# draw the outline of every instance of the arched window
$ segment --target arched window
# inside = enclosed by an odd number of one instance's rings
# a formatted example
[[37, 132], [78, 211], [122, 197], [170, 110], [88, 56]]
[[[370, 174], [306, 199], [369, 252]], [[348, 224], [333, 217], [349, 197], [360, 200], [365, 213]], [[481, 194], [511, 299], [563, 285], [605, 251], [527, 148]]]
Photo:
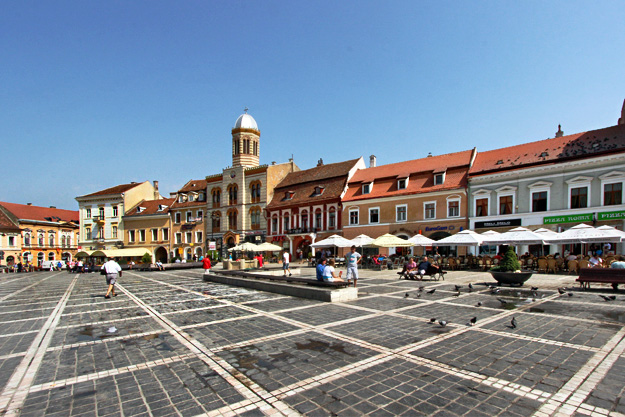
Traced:
[[221, 217], [221, 213], [216, 211], [215, 213], [214, 211], [212, 217], [211, 215], [212, 225], [212, 233], [216, 233], [220, 232]]
[[301, 219], [300, 226], [303, 230], [307, 230], [308, 229], [309, 221], [309, 217], [308, 212], [309, 211], [305, 210], [301, 212]]
[[43, 261], [45, 256], [43, 252], [39, 252], [37, 256], [38, 265], [42, 265], [41, 264]]
[[229, 205], [236, 205], [237, 203], [238, 187], [236, 184], [232, 184], [228, 187]]
[[66, 246], [66, 238], [65, 236], [61, 236], [61, 246], [64, 247]]
[[39, 234], [38, 237], [38, 245], [41, 246], [39, 247], [44, 246], [44, 236], [43, 234]]
[[55, 260], [55, 253], [53, 252], [49, 252], [48, 255], [48, 260], [51, 261]]
[[329, 229], [333, 229], [336, 228], [336, 211], [334, 207], [331, 207], [329, 211], [328, 218], [328, 227]]
[[259, 207], [252, 207], [249, 212], [250, 216], [251, 229], [254, 230], [258, 230], [260, 229], [261, 217], [261, 211]]
[[212, 200], [213, 208], [218, 208], [220, 207], [221, 197], [221, 189], [219, 188], [213, 188], [211, 192], [212, 196]]
[[31, 242], [30, 241], [31, 238], [30, 233], [26, 233], [24, 236], [24, 245], [26, 246], [30, 246]]
[[236, 209], [232, 209], [227, 212], [228, 219], [228, 229], [231, 230], [237, 230], [237, 221], [238, 213]]
[[271, 220], [271, 234], [276, 235], [279, 233], [278, 228], [278, 219], [277, 215], [274, 215]]
[[320, 230], [323, 228], [322, 225], [322, 212], [320, 208], [318, 208], [315, 210], [314, 221], [314, 228], [318, 229], [316, 230]]
[[250, 183], [250, 193], [251, 203], [259, 203], [261, 200], [261, 182], [259, 181], [254, 181]]
[[49, 242], [49, 246], [52, 247], [54, 246], [55, 235], [53, 234], [49, 234], [48, 236]]

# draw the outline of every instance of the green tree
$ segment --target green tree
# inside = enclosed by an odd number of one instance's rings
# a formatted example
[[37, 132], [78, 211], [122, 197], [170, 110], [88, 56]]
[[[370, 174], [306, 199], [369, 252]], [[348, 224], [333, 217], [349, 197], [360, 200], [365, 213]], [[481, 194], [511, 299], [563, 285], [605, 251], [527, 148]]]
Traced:
[[147, 264], [151, 264], [152, 262], [152, 257], [150, 254], [146, 252], [143, 256], [141, 260], [142, 263]]
[[514, 272], [521, 269], [521, 265], [512, 247], [510, 246], [501, 261], [500, 261], [498, 266], [492, 268], [491, 270], [501, 272]]

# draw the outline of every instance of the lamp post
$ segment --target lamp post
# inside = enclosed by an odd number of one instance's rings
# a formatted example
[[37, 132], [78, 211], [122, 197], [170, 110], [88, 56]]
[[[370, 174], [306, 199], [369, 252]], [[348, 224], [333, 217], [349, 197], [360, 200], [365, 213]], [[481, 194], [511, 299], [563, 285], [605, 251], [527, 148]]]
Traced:
[[[211, 230], [211, 241], [213, 241], [214, 235], [214, 225], [215, 221], [219, 219], [220, 217], [219, 213], [217, 211], [213, 211], [211, 214], [210, 219], [211, 217], [211, 226], [210, 224]], [[209, 243], [209, 248], [210, 246], [210, 241]]]

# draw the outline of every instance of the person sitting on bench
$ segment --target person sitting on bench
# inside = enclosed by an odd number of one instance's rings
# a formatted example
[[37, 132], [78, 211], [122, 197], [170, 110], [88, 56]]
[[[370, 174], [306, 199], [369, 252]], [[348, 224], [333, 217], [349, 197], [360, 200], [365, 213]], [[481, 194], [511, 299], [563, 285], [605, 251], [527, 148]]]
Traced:
[[324, 267], [323, 277], [323, 281], [326, 282], [341, 282], [345, 281], [341, 278], [342, 274], [341, 270], [338, 275], [335, 272], [335, 263], [334, 259], [331, 259], [328, 265]]
[[317, 262], [316, 269], [316, 277], [318, 281], [324, 281], [323, 274], [324, 274], [324, 270], [326, 266], [326, 259], [325, 257], [321, 257]]
[[428, 260], [428, 256], [424, 256], [423, 261], [418, 265], [417, 269], [419, 277], [419, 280], [422, 280], [424, 275], [430, 271], [427, 271], [431, 268], [437, 268], [432, 265]]
[[408, 262], [404, 264], [403, 269], [400, 273], [399, 271], [398, 274], [400, 274], [400, 280], [403, 276], [403, 278], [408, 279], [415, 279], [415, 275], [418, 273], [417, 269], [417, 265], [415, 261], [414, 262], [414, 257], [410, 257]]

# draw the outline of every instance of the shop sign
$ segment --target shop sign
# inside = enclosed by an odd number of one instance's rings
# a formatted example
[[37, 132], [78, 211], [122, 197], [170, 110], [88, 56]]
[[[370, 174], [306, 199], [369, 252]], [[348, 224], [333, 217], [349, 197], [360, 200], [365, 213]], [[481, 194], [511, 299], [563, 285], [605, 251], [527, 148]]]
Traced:
[[549, 224], [570, 223], [574, 223], [592, 221], [593, 219], [593, 213], [588, 213], [586, 214], [558, 216], [543, 217], [543, 224]]
[[510, 219], [506, 220], [488, 221], [479, 222], [475, 222], [475, 228], [485, 228], [504, 227], [517, 226], [521, 226], [521, 219]]
[[213, 251], [217, 249], [216, 244], [216, 242], [214, 241], [209, 241], [208, 247], [209, 245], [209, 250], [212, 250]]
[[425, 230], [426, 232], [435, 231], [450, 231], [455, 229], [455, 226], [436, 226], [432, 227], [426, 227]]
[[610, 212], [598, 213], [598, 220], [610, 220], [621, 219], [625, 219], [625, 211], [613, 211], [615, 212]]

